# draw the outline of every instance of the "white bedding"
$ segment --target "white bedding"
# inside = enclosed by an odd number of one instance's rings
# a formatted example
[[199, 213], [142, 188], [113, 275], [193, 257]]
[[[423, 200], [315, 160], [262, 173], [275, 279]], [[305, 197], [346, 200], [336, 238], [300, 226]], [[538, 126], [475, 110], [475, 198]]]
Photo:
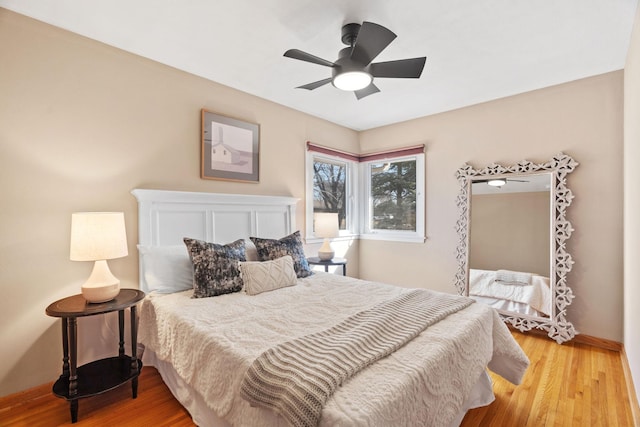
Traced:
[[535, 275], [531, 276], [530, 284], [510, 284], [496, 281], [496, 272], [491, 270], [469, 269], [469, 295], [474, 296], [487, 297], [502, 300], [525, 304], [546, 316], [550, 316], [550, 312], [552, 304], [551, 293], [549, 282], [549, 278], [543, 276]]
[[[238, 392], [244, 373], [256, 357], [273, 345], [304, 335], [329, 328], [349, 315], [406, 291], [406, 289], [329, 274], [319, 273], [298, 281], [298, 285], [252, 296], [241, 293], [192, 300], [190, 291], [166, 295], [150, 294], [143, 304], [140, 314], [139, 341], [155, 353], [159, 359], [168, 362], [183, 380], [203, 397], [209, 407], [221, 418], [233, 425], [250, 426], [286, 426], [283, 419], [264, 409], [252, 407], [239, 396]], [[320, 425], [378, 426], [449, 425], [459, 414], [472, 389], [487, 365], [495, 372], [515, 383], [519, 382], [528, 364], [528, 360], [494, 310], [482, 304], [474, 304], [430, 327], [398, 351], [364, 370], [343, 385], [329, 400], [322, 413]]]

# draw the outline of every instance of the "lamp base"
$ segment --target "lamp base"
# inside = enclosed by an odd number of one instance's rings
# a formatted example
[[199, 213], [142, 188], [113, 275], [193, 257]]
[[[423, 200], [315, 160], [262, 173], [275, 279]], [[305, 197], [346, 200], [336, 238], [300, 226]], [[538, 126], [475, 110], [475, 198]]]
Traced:
[[99, 287], [90, 287], [82, 286], [82, 295], [88, 302], [93, 303], [99, 303], [106, 302], [112, 300], [119, 294], [120, 290], [119, 283], [116, 284], [103, 286]]
[[87, 281], [81, 287], [83, 297], [90, 303], [100, 303], [109, 301], [113, 299], [119, 294], [120, 288], [120, 282], [110, 271], [106, 260], [95, 261], [94, 267], [90, 276]]
[[333, 250], [331, 246], [328, 238], [325, 238], [321, 247], [318, 252], [318, 258], [322, 261], [330, 261], [335, 256], [335, 252]]
[[335, 255], [335, 252], [318, 252], [318, 258], [322, 261], [329, 261], [333, 259]]

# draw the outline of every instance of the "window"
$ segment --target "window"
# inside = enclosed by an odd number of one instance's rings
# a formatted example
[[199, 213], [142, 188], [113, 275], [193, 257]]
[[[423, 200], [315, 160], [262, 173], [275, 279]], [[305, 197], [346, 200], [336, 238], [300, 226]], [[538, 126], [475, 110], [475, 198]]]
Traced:
[[408, 241], [424, 241], [424, 154], [370, 161], [361, 164], [364, 187], [362, 196], [363, 200], [362, 225], [361, 236], [365, 238]]
[[416, 230], [416, 160], [406, 160], [397, 162], [373, 163], [368, 164], [371, 187], [370, 201], [372, 213], [370, 217], [370, 229], [375, 230]]
[[339, 223], [339, 229], [343, 230], [346, 229], [346, 199], [347, 164], [343, 162], [315, 158], [313, 162], [313, 213], [322, 212], [338, 213]]
[[307, 239], [314, 238], [313, 213], [324, 212], [338, 213], [340, 235], [346, 235], [357, 234], [356, 223], [352, 205], [354, 183], [356, 179], [355, 172], [357, 168], [357, 163], [334, 156], [308, 152], [307, 157], [307, 194], [312, 196], [307, 198]]
[[385, 153], [362, 156], [357, 156], [313, 145], [308, 142], [307, 161], [307, 218], [307, 239], [314, 239], [313, 221], [314, 213], [323, 212], [338, 213], [340, 236], [356, 235], [362, 238], [416, 242], [424, 242], [424, 150], [422, 146]]

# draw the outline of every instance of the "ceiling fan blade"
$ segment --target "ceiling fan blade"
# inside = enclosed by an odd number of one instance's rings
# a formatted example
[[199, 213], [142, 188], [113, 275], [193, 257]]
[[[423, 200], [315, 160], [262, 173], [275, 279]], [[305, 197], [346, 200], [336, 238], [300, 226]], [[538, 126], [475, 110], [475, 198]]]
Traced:
[[335, 67], [334, 63], [315, 56], [313, 55], [297, 49], [290, 49], [285, 52], [283, 56], [287, 57], [312, 63], [329, 67]]
[[322, 86], [332, 81], [332, 78], [327, 78], [322, 80], [321, 80], [311, 83], [297, 87], [295, 88], [300, 88], [305, 89], [312, 90]]
[[426, 61], [426, 57], [421, 57], [419, 58], [415, 58], [385, 62], [375, 63], [371, 64], [370, 69], [371, 75], [375, 77], [390, 78], [419, 78], [423, 70]]
[[380, 25], [364, 21], [360, 29], [351, 53], [351, 59], [360, 63], [366, 66], [397, 37], [395, 33]]
[[354, 92], [358, 100], [375, 93], [380, 92], [380, 89], [373, 83], [371, 83], [371, 84], [363, 89], [355, 91]]

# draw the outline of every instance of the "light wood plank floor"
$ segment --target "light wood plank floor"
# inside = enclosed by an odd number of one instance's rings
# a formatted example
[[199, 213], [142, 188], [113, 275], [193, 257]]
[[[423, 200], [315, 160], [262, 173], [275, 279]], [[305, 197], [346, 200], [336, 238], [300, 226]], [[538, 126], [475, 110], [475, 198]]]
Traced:
[[461, 425], [465, 427], [486, 426], [614, 426], [629, 427], [634, 426], [631, 406], [628, 396], [620, 352], [593, 347], [585, 344], [573, 343], [557, 344], [544, 336], [521, 333], [513, 330], [513, 335], [528, 356], [531, 363], [521, 385], [515, 386], [491, 372], [496, 399], [490, 406], [469, 410]]
[[[471, 410], [461, 424], [466, 427], [489, 426], [620, 426], [634, 426], [619, 352], [601, 349], [581, 344], [568, 344], [558, 345], [544, 337], [512, 332], [531, 360], [531, 365], [521, 385], [515, 386], [494, 375], [496, 401], [487, 407]], [[144, 367], [140, 378], [138, 399], [131, 399], [131, 387], [126, 385], [102, 395], [80, 400], [78, 426], [193, 426], [189, 415], [173, 397], [154, 368]], [[47, 426], [70, 425], [69, 406], [67, 402], [51, 395], [51, 383], [0, 399], [0, 426]]]

